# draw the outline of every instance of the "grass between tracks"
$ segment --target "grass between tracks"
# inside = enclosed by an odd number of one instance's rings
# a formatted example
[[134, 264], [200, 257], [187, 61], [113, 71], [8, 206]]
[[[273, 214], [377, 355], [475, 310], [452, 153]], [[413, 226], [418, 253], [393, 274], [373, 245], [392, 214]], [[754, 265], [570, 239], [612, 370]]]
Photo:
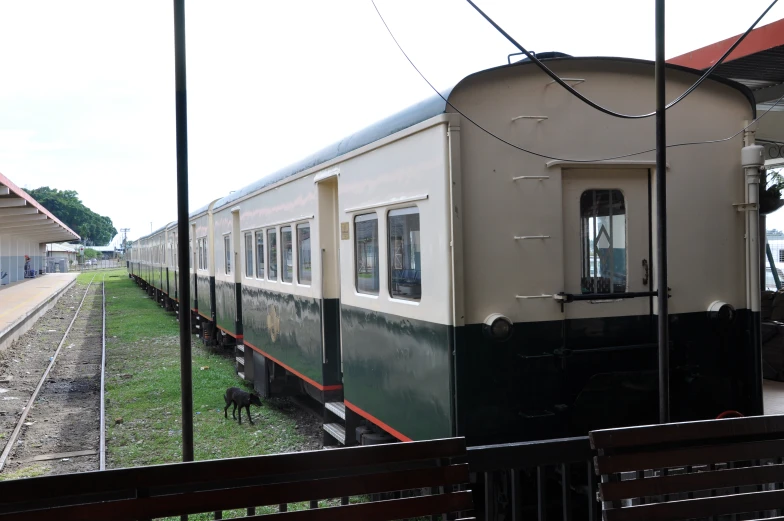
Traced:
[[[178, 321], [173, 313], [166, 312], [132, 281], [125, 270], [113, 270], [97, 276], [95, 281], [106, 280], [107, 358], [106, 377], [107, 469], [177, 462], [182, 458], [181, 401]], [[233, 359], [208, 352], [197, 337], [193, 337], [192, 366], [194, 418], [194, 451], [196, 460], [225, 458], [296, 451], [305, 439], [297, 431], [296, 423], [287, 410], [265, 401], [261, 407], [251, 406], [251, 412], [256, 425], [250, 425], [245, 414], [241, 426], [230, 417], [225, 420], [223, 395], [229, 386], [248, 387], [235, 375]], [[244, 510], [225, 512], [226, 518], [244, 515]], [[80, 281], [89, 282], [93, 273], [80, 275]], [[212, 519], [211, 515], [204, 514], [189, 519]], [[305, 507], [299, 504], [289, 506], [290, 511]], [[272, 512], [277, 510], [260, 509], [259, 513]]]

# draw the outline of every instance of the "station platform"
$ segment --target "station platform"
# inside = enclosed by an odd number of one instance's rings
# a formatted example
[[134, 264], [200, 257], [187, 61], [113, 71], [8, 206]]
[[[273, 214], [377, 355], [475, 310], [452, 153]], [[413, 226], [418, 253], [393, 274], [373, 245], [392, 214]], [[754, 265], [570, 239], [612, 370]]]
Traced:
[[769, 380], [763, 380], [763, 389], [764, 411], [764, 415], [780, 415], [784, 414], [784, 382], [781, 382]]
[[32, 279], [26, 279], [10, 285], [0, 287], [0, 350], [5, 349], [12, 341], [20, 336], [30, 328], [41, 315], [47, 311], [76, 279], [79, 274], [73, 273], [53, 273]]

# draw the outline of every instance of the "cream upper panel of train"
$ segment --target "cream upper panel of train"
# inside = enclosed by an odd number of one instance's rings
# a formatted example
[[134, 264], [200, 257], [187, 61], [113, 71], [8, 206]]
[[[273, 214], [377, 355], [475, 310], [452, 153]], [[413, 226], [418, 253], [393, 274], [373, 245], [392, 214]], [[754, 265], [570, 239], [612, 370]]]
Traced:
[[[562, 306], [552, 298], [535, 298], [562, 292], [573, 294], [646, 292], [656, 290], [655, 175], [654, 152], [590, 163], [581, 162], [655, 149], [655, 117], [637, 120], [613, 118], [593, 109], [556, 84], [532, 63], [479, 72], [462, 80], [452, 91], [448, 100], [463, 113], [504, 140], [555, 159], [534, 156], [503, 143], [464, 119], [459, 122], [462, 198], [458, 205], [462, 227], [462, 271], [465, 324], [482, 323], [491, 313], [500, 313], [517, 322], [646, 315], [656, 308], [655, 299], [641, 298], [612, 301], [575, 301]], [[732, 205], [744, 201], [744, 177], [739, 158], [743, 135], [722, 143], [669, 148], [668, 153], [669, 284], [673, 291], [669, 310], [674, 314], [705, 311], [712, 301], [723, 300], [741, 309], [745, 305], [744, 216]], [[549, 59], [549, 66], [589, 98], [616, 111], [633, 115], [655, 110], [653, 64], [629, 59]], [[667, 142], [671, 144], [719, 139], [734, 135], [755, 117], [749, 92], [739, 85], [709, 80], [667, 113]], [[676, 98], [697, 80], [694, 72], [667, 68], [666, 100]]]

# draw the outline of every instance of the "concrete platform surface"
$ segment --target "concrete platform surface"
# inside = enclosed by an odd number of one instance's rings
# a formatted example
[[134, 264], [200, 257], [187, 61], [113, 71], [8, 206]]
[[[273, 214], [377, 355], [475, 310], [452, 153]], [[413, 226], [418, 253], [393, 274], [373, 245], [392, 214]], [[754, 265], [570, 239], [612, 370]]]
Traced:
[[79, 275], [75, 273], [53, 273], [32, 279], [28, 279], [12, 285], [4, 287], [0, 292], [0, 350], [9, 344], [13, 339], [27, 330], [40, 314], [50, 307], [62, 293]]
[[784, 382], [773, 381], [765, 379], [767, 380], [763, 380], [763, 389], [764, 411], [765, 415], [779, 415], [784, 414]]

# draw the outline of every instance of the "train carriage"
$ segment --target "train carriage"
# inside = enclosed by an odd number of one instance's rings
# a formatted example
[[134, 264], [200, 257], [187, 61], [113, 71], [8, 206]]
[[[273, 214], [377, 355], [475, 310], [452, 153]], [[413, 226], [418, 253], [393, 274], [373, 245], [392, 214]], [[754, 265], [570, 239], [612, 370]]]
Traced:
[[[464, 436], [471, 445], [584, 435], [589, 429], [653, 422], [657, 419], [657, 324], [655, 206], [655, 120], [618, 120], [595, 111], [552, 82], [528, 60], [471, 74], [443, 95], [418, 104], [191, 214], [191, 236], [199, 315], [237, 340], [241, 373], [266, 395], [305, 391], [325, 404], [325, 442], [348, 444]], [[758, 302], [751, 281], [757, 255], [746, 236], [757, 215], [749, 212], [741, 149], [747, 135], [703, 146], [672, 147], [668, 153], [668, 184], [671, 392], [673, 421], [711, 418], [730, 408], [752, 415], [762, 413]], [[615, 58], [560, 57], [547, 60], [550, 67], [590, 98], [629, 114], [650, 111], [654, 102], [653, 62]], [[749, 89], [719, 78], [707, 80], [685, 100], [668, 110], [668, 143], [714, 140], [739, 133], [756, 115]], [[675, 98], [698, 78], [696, 70], [667, 66], [667, 98]], [[722, 256], [711, 250], [694, 244], [718, 245]]]

